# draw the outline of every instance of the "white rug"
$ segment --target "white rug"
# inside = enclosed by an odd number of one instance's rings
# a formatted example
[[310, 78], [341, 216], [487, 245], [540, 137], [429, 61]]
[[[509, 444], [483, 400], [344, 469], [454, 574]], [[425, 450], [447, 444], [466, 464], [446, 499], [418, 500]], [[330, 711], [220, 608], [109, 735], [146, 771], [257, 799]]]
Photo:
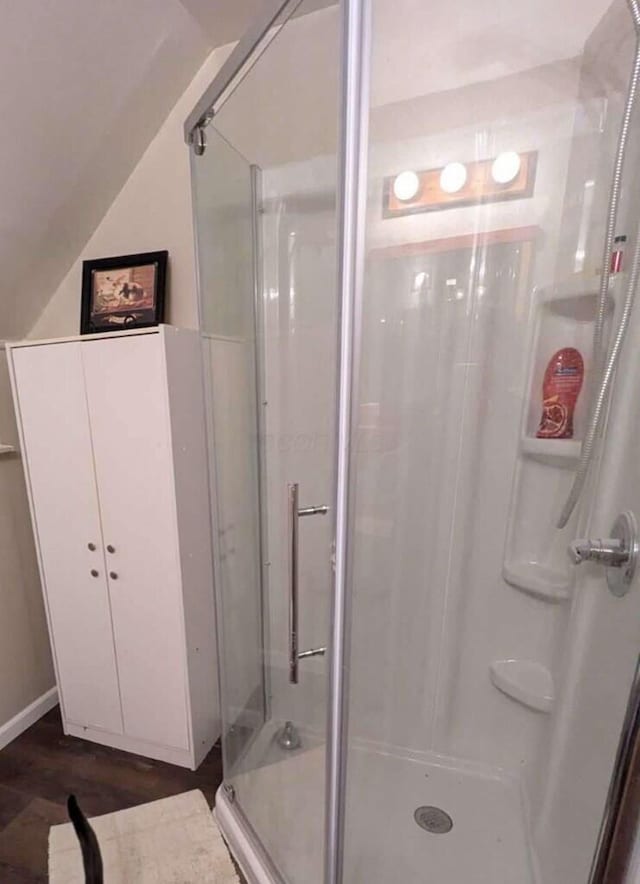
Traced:
[[[105, 884], [238, 884], [239, 880], [224, 842], [202, 792], [196, 790], [91, 819], [102, 853]], [[85, 884], [80, 848], [71, 823], [51, 827], [49, 839], [49, 884]]]

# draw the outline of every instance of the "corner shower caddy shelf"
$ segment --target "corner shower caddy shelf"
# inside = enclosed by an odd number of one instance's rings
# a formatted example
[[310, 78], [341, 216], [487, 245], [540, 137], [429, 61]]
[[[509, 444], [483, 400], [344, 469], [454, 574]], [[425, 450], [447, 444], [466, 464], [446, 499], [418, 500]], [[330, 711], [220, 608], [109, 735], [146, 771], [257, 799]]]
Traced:
[[511, 586], [542, 600], [555, 603], [564, 601], [569, 598], [572, 581], [562, 572], [558, 572], [537, 563], [527, 562], [505, 563], [503, 567], [503, 578]]
[[[594, 276], [584, 278], [570, 279], [554, 288], [540, 300], [540, 306], [558, 316], [580, 322], [592, 322], [595, 316], [599, 293], [600, 277]], [[610, 278], [607, 308], [607, 313], [611, 312], [614, 307], [613, 293], [624, 284], [626, 273], [620, 273]]]
[[492, 661], [489, 669], [491, 682], [499, 690], [512, 699], [533, 710], [546, 713], [551, 712], [554, 700], [554, 686], [552, 676], [548, 669], [535, 661], [514, 659]]
[[[503, 568], [503, 579], [511, 586], [540, 600], [551, 603], [561, 603], [570, 597], [573, 584], [573, 578], [560, 543], [550, 552], [547, 526], [551, 524], [556, 515], [553, 509], [571, 479], [569, 473], [577, 468], [582, 450], [582, 439], [541, 439], [536, 436], [540, 415], [542, 386], [544, 371], [553, 353], [561, 347], [574, 346], [582, 352], [588, 365], [598, 298], [599, 279], [596, 275], [585, 276], [577, 274], [538, 294], [536, 305], [537, 316], [529, 348], [529, 374], [526, 386], [528, 397], [523, 415], [517, 467], [512, 495], [510, 521]], [[614, 292], [624, 283], [624, 273], [611, 278], [607, 309], [608, 318], [614, 312]], [[581, 436], [583, 415], [576, 411], [577, 435]], [[526, 525], [526, 537], [522, 536], [522, 525]]]
[[581, 441], [573, 439], [542, 439], [532, 436], [524, 436], [521, 441], [521, 451], [525, 456], [547, 465], [572, 469], [576, 467], [580, 457], [581, 449]]

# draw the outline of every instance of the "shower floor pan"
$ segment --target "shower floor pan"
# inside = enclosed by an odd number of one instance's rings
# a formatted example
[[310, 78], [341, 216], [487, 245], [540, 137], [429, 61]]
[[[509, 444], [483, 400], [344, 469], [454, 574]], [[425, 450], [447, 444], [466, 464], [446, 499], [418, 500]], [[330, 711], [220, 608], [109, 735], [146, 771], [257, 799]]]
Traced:
[[[396, 880], [405, 884], [470, 884], [536, 884], [517, 783], [448, 759], [411, 758], [361, 747], [350, 752], [347, 788], [344, 884], [387, 884]], [[276, 746], [272, 730], [255, 743], [241, 773], [233, 779], [239, 803], [287, 884], [322, 884], [324, 776], [325, 751], [322, 745], [309, 746], [309, 737], [303, 737], [303, 748], [288, 752]], [[215, 810], [222, 830], [251, 884], [269, 884], [277, 879], [270, 875], [251, 846], [233, 806], [220, 789]], [[428, 807], [446, 812], [453, 824], [449, 832], [436, 834], [419, 827], [414, 815], [417, 809]], [[442, 817], [429, 811], [425, 819], [443, 822]]]

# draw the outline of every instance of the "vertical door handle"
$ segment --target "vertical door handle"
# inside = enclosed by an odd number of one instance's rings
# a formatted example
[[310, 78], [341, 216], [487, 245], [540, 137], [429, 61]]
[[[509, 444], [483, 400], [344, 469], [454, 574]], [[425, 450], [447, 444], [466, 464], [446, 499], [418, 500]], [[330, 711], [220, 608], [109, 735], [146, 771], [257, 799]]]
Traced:
[[299, 483], [292, 483], [288, 486], [288, 535], [289, 539], [288, 556], [289, 584], [289, 683], [298, 685], [299, 679], [299, 660], [314, 656], [321, 656], [325, 654], [326, 648], [319, 648], [304, 652], [299, 652], [299, 557], [298, 552], [299, 518], [314, 515], [324, 515], [328, 513], [329, 507], [324, 505], [299, 508]]
[[298, 583], [299, 579], [298, 553], [299, 513], [298, 499], [299, 495], [299, 483], [288, 484], [288, 516], [289, 522], [288, 529], [289, 543], [288, 556], [289, 578], [289, 680], [291, 684], [298, 684], [298, 653], [299, 587]]

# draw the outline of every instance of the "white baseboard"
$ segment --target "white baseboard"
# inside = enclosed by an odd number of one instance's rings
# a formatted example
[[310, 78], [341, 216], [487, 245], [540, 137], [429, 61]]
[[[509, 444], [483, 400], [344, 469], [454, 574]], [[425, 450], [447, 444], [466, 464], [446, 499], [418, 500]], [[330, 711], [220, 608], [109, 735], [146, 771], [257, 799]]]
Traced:
[[58, 689], [54, 687], [43, 694], [0, 727], [0, 749], [5, 747], [44, 715], [58, 703]]

